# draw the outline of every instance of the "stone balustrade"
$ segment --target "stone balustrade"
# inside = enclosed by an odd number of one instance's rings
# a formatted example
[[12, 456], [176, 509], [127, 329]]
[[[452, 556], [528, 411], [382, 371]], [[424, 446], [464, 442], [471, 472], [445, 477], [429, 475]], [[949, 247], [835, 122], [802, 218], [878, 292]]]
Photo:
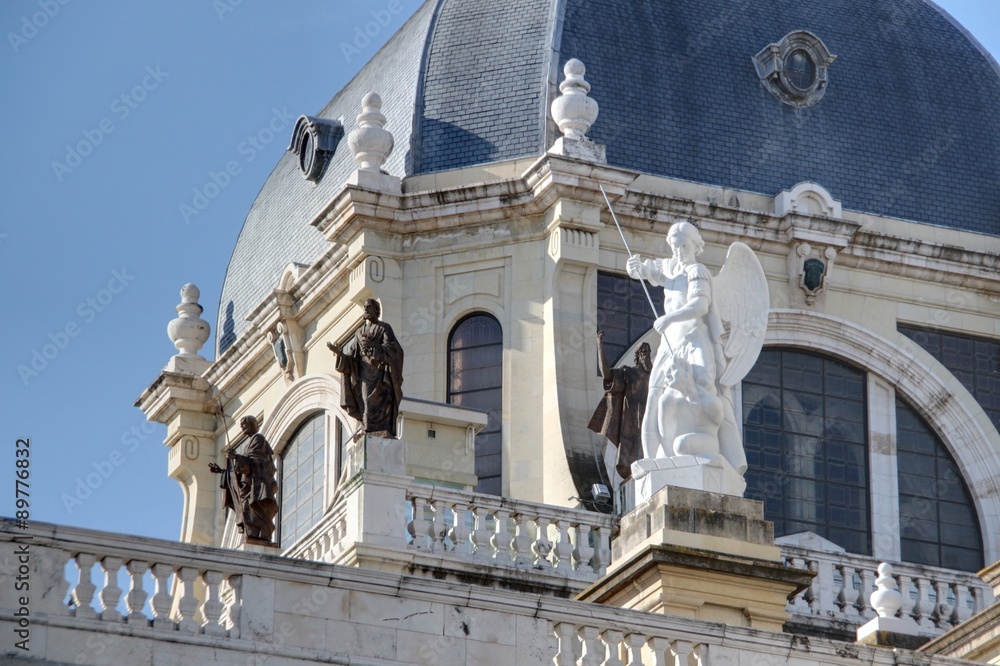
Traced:
[[522, 501], [517, 501], [423, 485], [412, 485], [407, 492], [409, 522], [406, 526], [410, 548], [420, 551], [447, 553], [457, 558], [475, 562], [533, 570], [558, 576], [593, 580], [605, 574], [611, 559], [610, 541], [613, 518], [605, 514]]
[[[851, 631], [877, 615], [870, 605], [869, 596], [874, 591], [879, 561], [873, 558], [844, 553], [829, 553], [782, 544], [782, 554], [790, 565], [816, 571], [812, 586], [789, 601], [788, 609], [795, 620], [814, 624], [816, 620], [850, 624]], [[940, 568], [902, 563], [893, 563], [893, 574], [904, 600], [900, 613], [913, 617], [923, 635], [936, 636], [984, 609], [992, 598], [992, 592], [975, 574]]]
[[686, 666], [693, 664], [708, 666], [708, 644], [645, 634], [619, 628], [606, 629], [596, 626], [561, 623], [553, 626], [558, 650], [554, 658], [554, 666], [640, 666], [644, 664]]
[[[796, 636], [570, 600], [544, 592], [525, 592], [275, 556], [36, 523], [23, 531], [8, 519], [0, 523], [0, 634], [8, 641], [15, 630], [28, 626], [31, 656], [52, 663], [101, 664], [154, 663], [166, 666], [197, 663], [302, 663], [384, 666], [405, 663], [477, 664], [516, 663], [520, 666], [708, 666], [712, 664], [843, 663], [846, 649], [855, 661], [879, 666], [925, 664], [927, 657], [819, 638], [799, 642]], [[527, 516], [532, 505], [491, 500], [483, 509]], [[419, 491], [411, 499], [447, 507], [454, 498]], [[543, 519], [558, 522], [560, 510], [549, 509], [554, 515], [538, 512], [527, 524]], [[15, 576], [30, 578], [30, 592], [15, 591]], [[970, 663], [935, 656], [936, 665]], [[28, 608], [26, 624], [17, 621], [20, 607]]]
[[[39, 533], [37, 529], [27, 534], [12, 533], [10, 524], [5, 521], [0, 558], [0, 573], [8, 575], [12, 568], [17, 569], [14, 546], [26, 549], [34, 578], [29, 589], [47, 590], [40, 601], [36, 594], [27, 597], [38, 601], [36, 608], [50, 616], [76, 618], [110, 624], [216, 636], [238, 636], [241, 610], [241, 575], [220, 558], [191, 557], [191, 550], [199, 547], [172, 544], [166, 549], [153, 546], [154, 540], [114, 535], [114, 539], [86, 539], [87, 531], [51, 526]], [[72, 572], [68, 581], [65, 571]]]

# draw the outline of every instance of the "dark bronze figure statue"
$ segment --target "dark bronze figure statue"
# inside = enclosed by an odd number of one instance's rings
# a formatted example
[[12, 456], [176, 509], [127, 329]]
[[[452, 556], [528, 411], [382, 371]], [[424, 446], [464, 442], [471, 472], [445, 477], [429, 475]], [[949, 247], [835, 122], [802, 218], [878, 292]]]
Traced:
[[608, 362], [603, 345], [603, 332], [598, 329], [597, 334], [600, 367], [604, 382], [605, 397], [597, 407], [588, 426], [593, 431], [605, 436], [617, 447], [616, 470], [623, 479], [631, 478], [631, 464], [643, 456], [641, 437], [643, 419], [646, 407], [649, 379], [652, 366], [650, 345], [644, 342], [635, 352], [635, 367], [612, 368]]
[[362, 432], [388, 438], [395, 438], [399, 406], [403, 396], [402, 389], [403, 351], [390, 326], [379, 320], [381, 309], [376, 299], [368, 299], [364, 306], [364, 321], [342, 349], [328, 341], [327, 346], [336, 356], [336, 369], [342, 374], [341, 405], [348, 414], [360, 422]]
[[240, 421], [240, 425], [247, 438], [242, 454], [238, 454], [232, 448], [227, 451], [227, 465], [225, 469], [214, 463], [209, 463], [210, 470], [214, 473], [222, 474], [221, 486], [225, 491], [225, 507], [235, 512], [237, 526], [248, 544], [273, 545], [274, 519], [278, 512], [276, 470], [272, 449], [264, 436], [258, 432], [259, 426], [254, 416], [245, 416]]

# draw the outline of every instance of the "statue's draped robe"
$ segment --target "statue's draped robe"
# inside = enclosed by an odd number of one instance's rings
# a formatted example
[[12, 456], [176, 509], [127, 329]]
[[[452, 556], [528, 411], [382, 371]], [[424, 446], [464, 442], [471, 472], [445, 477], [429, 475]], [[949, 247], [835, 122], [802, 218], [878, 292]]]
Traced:
[[617, 447], [617, 453], [615, 466], [618, 473], [623, 479], [631, 478], [631, 464], [642, 457], [641, 428], [646, 406], [649, 374], [635, 367], [612, 368], [611, 376], [604, 378], [605, 397], [598, 405], [588, 426], [591, 430], [604, 436]]
[[336, 368], [341, 374], [341, 406], [351, 416], [361, 422], [363, 433], [386, 433], [395, 438], [399, 405], [402, 399], [402, 377], [403, 351], [390, 326], [384, 322], [373, 322], [366, 320], [347, 343], [338, 357]]
[[244, 454], [237, 454], [234, 460], [230, 460], [222, 477], [221, 486], [225, 491], [225, 507], [235, 512], [237, 528], [248, 538], [271, 541], [274, 529], [274, 519], [278, 512], [276, 470], [272, 450], [263, 434], [257, 433], [250, 437], [244, 448]]

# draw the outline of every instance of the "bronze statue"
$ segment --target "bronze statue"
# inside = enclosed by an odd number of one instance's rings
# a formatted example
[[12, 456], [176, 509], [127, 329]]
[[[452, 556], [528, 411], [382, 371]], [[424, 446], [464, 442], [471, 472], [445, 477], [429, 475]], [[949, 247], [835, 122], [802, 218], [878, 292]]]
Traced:
[[603, 345], [603, 331], [598, 330], [597, 335], [600, 367], [604, 382], [605, 396], [603, 401], [598, 405], [588, 426], [593, 431], [605, 436], [617, 447], [616, 470], [623, 479], [631, 478], [631, 464], [642, 457], [642, 445], [641, 438], [643, 418], [645, 414], [651, 364], [651, 349], [648, 343], [643, 343], [635, 352], [635, 367], [612, 368], [608, 362]]
[[262, 545], [273, 545], [274, 519], [278, 512], [276, 470], [272, 449], [264, 436], [258, 432], [259, 427], [255, 416], [245, 416], [240, 421], [240, 425], [247, 438], [243, 454], [237, 454], [233, 448], [227, 449], [227, 467], [223, 469], [215, 463], [209, 463], [210, 471], [223, 475], [220, 486], [225, 490], [225, 508], [235, 511], [237, 528], [244, 534], [247, 543]]
[[342, 349], [328, 341], [327, 346], [336, 356], [336, 369], [342, 374], [341, 405], [348, 414], [360, 422], [362, 432], [388, 438], [395, 438], [399, 406], [403, 396], [402, 387], [403, 351], [390, 326], [379, 320], [381, 309], [376, 299], [368, 299], [364, 306], [364, 321]]

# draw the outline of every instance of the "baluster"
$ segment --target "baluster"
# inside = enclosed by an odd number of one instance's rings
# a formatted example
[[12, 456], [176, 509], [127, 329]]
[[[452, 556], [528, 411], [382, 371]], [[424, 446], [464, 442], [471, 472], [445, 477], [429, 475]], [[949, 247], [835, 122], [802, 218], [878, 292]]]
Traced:
[[911, 595], [911, 586], [912, 580], [910, 576], [900, 574], [897, 578], [897, 583], [898, 589], [902, 596], [902, 603], [900, 611], [900, 617], [905, 620], [911, 620], [915, 604], [915, 600]]
[[544, 517], [538, 517], [536, 522], [537, 526], [537, 530], [536, 537], [532, 546], [532, 550], [535, 556], [534, 560], [534, 564], [542, 569], [551, 569], [552, 565], [548, 558], [553, 549], [553, 544], [547, 537], [550, 520]]
[[931, 620], [931, 613], [933, 609], [929, 596], [930, 582], [928, 579], [921, 577], [916, 578], [917, 598], [914, 608], [914, 616], [920, 627], [927, 628], [933, 628], [934, 624]]
[[471, 544], [469, 540], [471, 532], [466, 525], [466, 518], [468, 508], [466, 504], [459, 502], [451, 504], [453, 515], [453, 523], [449, 535], [453, 545], [453, 552], [461, 557], [468, 558], [472, 556], [472, 551]]
[[408, 531], [412, 537], [412, 547], [422, 550], [427, 548], [426, 540], [430, 526], [426, 519], [425, 510], [426, 500], [422, 498], [417, 497], [412, 500], [413, 512], [412, 521], [408, 527]]
[[444, 545], [444, 538], [447, 530], [445, 525], [444, 514], [445, 509], [444, 503], [439, 500], [430, 500], [429, 504], [432, 510], [432, 518], [428, 530], [428, 534], [430, 538], [430, 550], [433, 552], [443, 552], [445, 548]]
[[78, 553], [75, 558], [79, 574], [79, 580], [72, 593], [72, 598], [76, 608], [74, 612], [76, 618], [97, 619], [99, 614], [90, 606], [96, 589], [92, 581], [92, 568], [96, 561], [96, 557], [90, 554]]
[[572, 554], [577, 562], [576, 571], [587, 574], [593, 573], [593, 569], [591, 565], [591, 560], [594, 550], [590, 543], [590, 536], [591, 526], [584, 524], [578, 526], [576, 546]]
[[122, 558], [109, 556], [102, 559], [101, 563], [105, 576], [105, 583], [100, 595], [102, 610], [100, 617], [103, 621], [116, 622], [122, 622], [123, 618], [121, 614], [117, 612], [117, 606], [122, 594], [122, 590], [118, 585], [118, 573], [123, 565]]
[[[793, 599], [788, 602], [787, 607], [788, 612], [795, 614], [804, 615], [809, 613], [809, 605], [805, 597], [805, 592], [796, 595]], [[800, 569], [807, 568], [804, 559], [800, 557], [792, 557], [790, 563], [792, 567]]]
[[623, 632], [615, 630], [606, 630], [601, 635], [601, 639], [605, 647], [606, 657], [601, 666], [625, 666], [621, 658], [622, 644], [624, 639]]
[[643, 666], [642, 661], [642, 649], [645, 644], [646, 640], [645, 636], [633, 633], [626, 636], [624, 641], [628, 652], [628, 662], [627, 666]]
[[858, 595], [858, 591], [854, 586], [854, 580], [855, 568], [845, 564], [841, 564], [838, 568], [841, 573], [842, 579], [842, 583], [840, 591], [837, 597], [837, 604], [840, 608], [841, 612], [849, 617], [855, 617], [859, 614], [856, 605]]
[[647, 640], [647, 645], [653, 653], [653, 662], [652, 666], [669, 666], [667, 655], [671, 647], [669, 639], [657, 637]]
[[472, 537], [475, 545], [475, 550], [473, 554], [474, 559], [478, 561], [487, 561], [492, 559], [493, 553], [491, 542], [491, 532], [487, 526], [488, 522], [487, 510], [482, 507], [474, 507], [473, 511], [474, 519], [474, 529]]
[[496, 558], [500, 563], [505, 564], [509, 563], [511, 559], [510, 549], [511, 539], [508, 528], [509, 512], [504, 510], [497, 510], [495, 514], [495, 531], [491, 539], [491, 543], [496, 553]]
[[207, 589], [206, 598], [201, 611], [205, 617], [204, 631], [205, 635], [225, 635], [226, 631], [222, 621], [224, 606], [220, 599], [220, 589], [224, 574], [214, 571], [206, 571], [203, 575], [204, 582]]
[[709, 649], [707, 644], [699, 644], [695, 646], [693, 653], [698, 666], [709, 666], [708, 655]]
[[822, 589], [820, 583], [819, 569], [820, 565], [819, 561], [810, 559], [807, 563], [807, 568], [815, 573], [809, 586], [803, 593], [803, 597], [808, 604], [811, 614], [822, 614]]
[[147, 568], [147, 562], [132, 559], [127, 565], [127, 570], [130, 577], [130, 589], [126, 596], [126, 604], [128, 611], [127, 621], [131, 624], [138, 623], [142, 626], [146, 626], [147, 620], [142, 610], [146, 602], [148, 595], [143, 586], [143, 577]]
[[574, 625], [567, 623], [560, 623], [553, 628], [558, 641], [558, 651], [554, 659], [555, 666], [576, 666], [575, 654], [576, 634], [576, 629]]
[[947, 594], [949, 585], [944, 581], [938, 580], [933, 583], [936, 595], [935, 614], [936, 625], [940, 628], [946, 630], [951, 627], [950, 619], [952, 612], [952, 607], [948, 602]]
[[866, 568], [861, 570], [861, 591], [859, 595], [857, 604], [859, 608], [859, 614], [866, 619], [874, 618], [877, 614], [872, 608], [870, 604], [870, 595], [875, 591], [874, 577], [873, 572]]
[[984, 593], [983, 589], [977, 586], [971, 587], [971, 591], [973, 598], [973, 613], [975, 614], [980, 612], [986, 608]]
[[531, 566], [533, 558], [531, 548], [533, 538], [530, 533], [529, 523], [532, 518], [528, 515], [523, 513], [519, 513], [514, 516], [517, 534], [510, 540], [510, 549], [513, 556], [514, 564], [518, 566]]
[[578, 633], [582, 646], [582, 652], [581, 656], [577, 662], [577, 666], [601, 666], [605, 656], [605, 647], [600, 640], [600, 631], [595, 627], [583, 627], [579, 629]]
[[572, 556], [573, 550], [569, 533], [570, 523], [566, 520], [560, 520], [556, 523], [559, 533], [559, 537], [554, 549], [556, 561], [555, 567], [557, 571], [568, 573], [573, 570]]
[[195, 595], [194, 585], [199, 573], [197, 569], [190, 567], [181, 567], [176, 575], [182, 584], [182, 594], [177, 604], [177, 608], [179, 615], [178, 627], [180, 631], [195, 633], [201, 628], [194, 618], [198, 608], [198, 600]]
[[952, 614], [951, 620], [952, 624], [958, 624], [968, 619], [972, 616], [969, 607], [969, 587], [960, 583], [955, 583], [953, 586], [955, 597], [955, 608]]
[[173, 623], [169, 616], [172, 600], [169, 591], [168, 579], [172, 573], [172, 565], [161, 563], [153, 564], [151, 569], [155, 582], [155, 592], [150, 603], [153, 615], [153, 629], [174, 629]]
[[224, 595], [224, 599], [225, 607], [222, 620], [224, 624], [228, 629], [230, 638], [239, 638], [240, 634], [240, 623], [242, 604], [242, 577], [239, 575], [232, 575], [227, 578], [227, 589]]
[[598, 527], [596, 533], [596, 547], [593, 559], [593, 570], [599, 577], [604, 576], [611, 562], [610, 537], [610, 530], [605, 527]]
[[693, 650], [693, 645], [690, 641], [676, 640], [671, 645], [670, 649], [674, 659], [674, 666], [688, 666], [688, 660]]

